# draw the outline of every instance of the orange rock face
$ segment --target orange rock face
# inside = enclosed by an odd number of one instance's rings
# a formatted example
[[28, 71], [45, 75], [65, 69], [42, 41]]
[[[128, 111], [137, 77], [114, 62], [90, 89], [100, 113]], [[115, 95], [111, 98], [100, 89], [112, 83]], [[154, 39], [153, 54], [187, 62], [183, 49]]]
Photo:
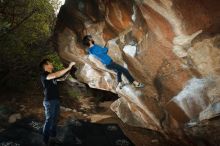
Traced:
[[[184, 135], [183, 126], [193, 120], [197, 119], [197, 121], [214, 117], [220, 113], [219, 101], [220, 93], [214, 90], [219, 90], [220, 60], [220, 46], [219, 42], [220, 24], [220, 0], [214, 0], [210, 1], [208, 0], [144, 0], [88, 0], [82, 1], [74, 0], [66, 0], [59, 13], [55, 30], [54, 37], [56, 49], [63, 61], [76, 61], [78, 64], [78, 69], [77, 76], [79, 80], [87, 84], [91, 87], [110, 91], [116, 93], [121, 97], [111, 105], [111, 109], [125, 122], [132, 125], [159, 131], [170, 137], [175, 136], [176, 139], [184, 139], [187, 143], [188, 139]], [[121, 90], [117, 87], [116, 80], [116, 74], [112, 71], [107, 70], [99, 61], [92, 57], [87, 55], [84, 47], [81, 43], [82, 37], [87, 34], [91, 34], [97, 43], [104, 46], [106, 43], [109, 50], [109, 54], [115, 62], [128, 67], [135, 79], [142, 82], [146, 85], [144, 89], [138, 90], [131, 86], [126, 86]], [[210, 108], [214, 104], [214, 108]]]

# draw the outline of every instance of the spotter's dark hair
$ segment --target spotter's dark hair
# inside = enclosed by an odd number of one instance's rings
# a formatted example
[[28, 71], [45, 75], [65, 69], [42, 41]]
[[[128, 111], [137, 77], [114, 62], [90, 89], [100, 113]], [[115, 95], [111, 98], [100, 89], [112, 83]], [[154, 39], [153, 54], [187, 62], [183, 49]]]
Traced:
[[39, 66], [40, 72], [44, 72], [45, 70], [44, 69], [44, 65], [48, 65], [48, 62], [51, 62], [51, 60], [47, 58], [46, 58], [42, 60], [41, 61], [39, 64]]

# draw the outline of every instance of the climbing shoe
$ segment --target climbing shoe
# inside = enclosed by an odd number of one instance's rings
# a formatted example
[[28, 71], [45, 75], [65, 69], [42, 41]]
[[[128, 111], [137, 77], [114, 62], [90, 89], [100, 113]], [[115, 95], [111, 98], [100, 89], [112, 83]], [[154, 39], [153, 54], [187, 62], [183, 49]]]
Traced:
[[136, 82], [138, 83], [133, 83], [136, 88], [143, 88], [145, 85], [142, 83]]
[[120, 83], [119, 81], [118, 86], [121, 90], [126, 84], [125, 84], [121, 82]]

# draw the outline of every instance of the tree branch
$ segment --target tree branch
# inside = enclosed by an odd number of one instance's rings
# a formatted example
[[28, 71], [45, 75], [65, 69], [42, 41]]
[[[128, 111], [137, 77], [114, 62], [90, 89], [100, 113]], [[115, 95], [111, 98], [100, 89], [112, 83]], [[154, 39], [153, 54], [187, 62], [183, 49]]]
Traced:
[[24, 20], [22, 20], [16, 25], [10, 29], [5, 33], [4, 32], [1, 36], [0, 34], [0, 38], [5, 36], [5, 35], [10, 33], [17, 29], [20, 25], [30, 18], [37, 10], [34, 10], [24, 18], [22, 19]]

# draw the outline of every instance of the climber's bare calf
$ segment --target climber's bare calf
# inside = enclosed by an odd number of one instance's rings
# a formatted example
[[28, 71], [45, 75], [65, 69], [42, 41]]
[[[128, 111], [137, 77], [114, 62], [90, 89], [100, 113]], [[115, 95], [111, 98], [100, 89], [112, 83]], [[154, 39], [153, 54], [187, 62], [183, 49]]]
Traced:
[[105, 47], [104, 48], [96, 44], [91, 35], [86, 35], [83, 39], [83, 44], [88, 47], [88, 52], [93, 55], [105, 65], [107, 69], [114, 70], [117, 74], [117, 80], [120, 88], [121, 88], [126, 84], [123, 84], [121, 76], [122, 76], [122, 73], [128, 79], [129, 83], [133, 84], [135, 87], [140, 88], [144, 87], [144, 84], [138, 82], [134, 80], [134, 79], [131, 75], [127, 69], [120, 65], [114, 62], [111, 57], [106, 53], [108, 53], [108, 49], [109, 48]]

